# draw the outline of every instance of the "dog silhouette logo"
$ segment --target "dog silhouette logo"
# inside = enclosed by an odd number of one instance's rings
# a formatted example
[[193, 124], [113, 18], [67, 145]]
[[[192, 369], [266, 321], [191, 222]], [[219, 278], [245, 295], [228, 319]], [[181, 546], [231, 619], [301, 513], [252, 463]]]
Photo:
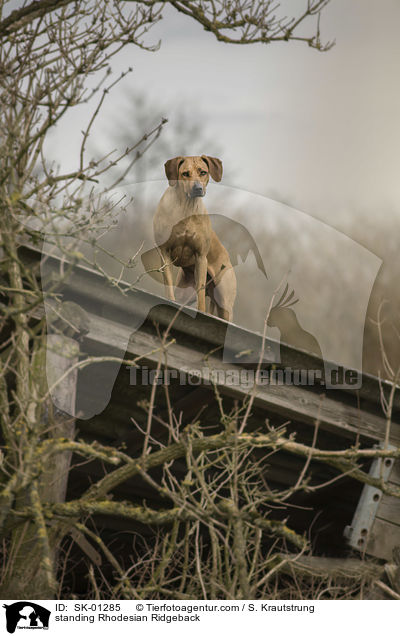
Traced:
[[45, 608], [35, 603], [28, 601], [22, 601], [8, 605], [4, 604], [3, 606], [6, 612], [6, 626], [8, 633], [13, 634], [17, 628], [20, 629], [48, 629], [49, 621], [51, 612]]
[[[210, 185], [207, 208], [211, 228], [223, 248], [218, 248], [214, 273], [206, 271], [206, 312], [225, 321], [225, 327], [216, 321], [209, 329], [218, 332], [218, 343], [222, 345], [222, 363], [236, 365], [264, 363], [291, 367], [294, 349], [315, 357], [315, 370], [323, 372], [323, 380], [329, 389], [355, 389], [361, 386], [365, 323], [372, 289], [382, 261], [364, 247], [334, 228], [301, 211], [274, 200], [238, 189]], [[131, 225], [125, 223], [124, 216], [103, 235], [104, 246], [90, 248], [93, 234], [74, 233], [73, 228], [56, 241], [52, 232], [44, 233], [40, 268], [47, 325], [47, 380], [55, 407], [75, 417], [87, 420], [101, 413], [110, 402], [114, 385], [130, 341], [134, 351], [136, 334], [148, 338], [146, 323], [153, 322], [152, 308], [166, 304], [169, 309], [158, 314], [165, 321], [182, 312], [189, 332], [197, 339], [197, 326], [203, 324], [198, 302], [194, 264], [179, 269], [171, 256], [172, 277], [165, 286], [165, 258], [160, 250], [170, 239], [181, 220], [169, 223], [158, 238], [154, 234], [154, 213], [165, 189], [164, 181], [130, 185], [128, 190], [115, 190], [116, 201], [128, 193], [133, 202]], [[66, 371], [54, 358], [61, 359], [63, 352], [58, 350], [60, 334], [85, 342], [80, 352], [76, 399], [70, 409], [59, 397], [60, 383]], [[106, 354], [116, 359], [91, 365], [90, 358], [100, 360]], [[343, 370], [359, 370], [344, 380], [340, 380]], [[261, 348], [260, 344], [264, 331], [267, 335], [265, 346]], [[120, 296], [110, 291], [110, 287], [120, 289]], [[192, 235], [186, 228], [182, 240]], [[115, 263], [112, 257], [113, 250], [118, 256]], [[91, 211], [92, 200], [85, 203]], [[298, 363], [304, 359], [296, 353]], [[307, 356], [307, 364], [314, 364]]]

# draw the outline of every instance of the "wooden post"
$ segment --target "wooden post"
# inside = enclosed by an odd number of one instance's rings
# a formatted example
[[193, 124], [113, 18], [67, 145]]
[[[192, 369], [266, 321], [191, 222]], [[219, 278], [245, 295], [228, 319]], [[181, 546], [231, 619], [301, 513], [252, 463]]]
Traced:
[[[51, 391], [52, 405], [49, 406], [49, 412], [48, 423], [51, 428], [48, 433], [53, 437], [73, 439], [75, 434], [75, 414], [76, 388], [78, 369], [73, 369], [57, 384], [69, 369], [75, 365], [79, 356], [79, 346], [78, 342], [62, 334], [50, 334], [47, 338], [47, 359], [46, 366], [48, 387]], [[46, 483], [42, 484], [44, 499], [50, 503], [57, 503], [65, 501], [67, 487], [68, 475], [72, 453], [66, 452], [52, 458], [46, 472]], [[50, 388], [55, 385], [54, 389]]]
[[[50, 312], [47, 313], [49, 334], [33, 357], [35, 366], [32, 372], [43, 396], [50, 389], [51, 398], [37, 417], [37, 427], [36, 434], [43, 437], [73, 439], [75, 434], [75, 403], [76, 399], [77, 369], [72, 368], [78, 360], [80, 351], [79, 342], [70, 336], [78, 337], [87, 332], [87, 324], [82, 326], [83, 309], [73, 303], [68, 302], [57, 305], [56, 319], [52, 321]], [[53, 526], [47, 527], [49, 550], [47, 557], [48, 568], [47, 575], [42, 566], [44, 557], [38, 534], [38, 529], [34, 522], [30, 520], [16, 526], [11, 532], [10, 550], [13, 554], [12, 564], [8, 569], [0, 591], [0, 598], [17, 599], [21, 600], [28, 599], [54, 598], [57, 593], [55, 582], [59, 544], [71, 527], [68, 523], [55, 522]], [[37, 494], [39, 503], [59, 503], [65, 501], [72, 453], [70, 451], [53, 455], [45, 459], [38, 485]], [[15, 508], [23, 510], [31, 503], [26, 492], [21, 491], [17, 497]], [[49, 583], [48, 572], [52, 572], [53, 585]], [[80, 320], [73, 320], [76, 314]]]

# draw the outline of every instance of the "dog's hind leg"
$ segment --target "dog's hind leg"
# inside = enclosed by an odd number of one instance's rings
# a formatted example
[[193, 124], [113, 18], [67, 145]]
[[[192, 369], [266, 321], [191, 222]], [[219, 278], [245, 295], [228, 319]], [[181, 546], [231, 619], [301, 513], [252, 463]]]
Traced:
[[214, 294], [214, 283], [212, 277], [208, 275], [207, 280], [206, 292], [207, 312], [209, 315], [216, 316], [218, 315], [217, 310], [217, 305], [215, 301]]
[[209, 311], [208, 313], [213, 316], [214, 316], [218, 315], [217, 310], [217, 306], [214, 300], [210, 298], [209, 301]]
[[177, 275], [175, 287], [175, 296], [177, 302], [183, 305], [189, 305], [196, 300], [194, 273], [190, 270], [184, 270], [180, 268]]
[[195, 278], [197, 298], [197, 307], [199, 311], [205, 312], [206, 308], [205, 300], [207, 275], [207, 257], [203, 255], [196, 255], [195, 260]]
[[218, 315], [221, 318], [228, 321], [232, 321], [233, 315], [233, 307], [236, 296], [236, 277], [232, 267], [228, 267], [223, 269], [222, 269], [216, 277], [214, 292], [214, 299], [217, 305]]

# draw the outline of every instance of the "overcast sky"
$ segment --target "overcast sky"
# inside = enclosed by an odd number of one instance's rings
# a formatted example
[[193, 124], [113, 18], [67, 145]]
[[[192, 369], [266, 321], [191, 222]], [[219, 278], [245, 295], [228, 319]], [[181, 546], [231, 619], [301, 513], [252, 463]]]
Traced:
[[[334, 225], [341, 225], [340, 217], [367, 212], [380, 217], [397, 212], [400, 188], [399, 169], [400, 128], [399, 124], [400, 98], [398, 66], [400, 62], [400, 3], [395, 0], [332, 0], [323, 13], [322, 36], [326, 40], [336, 38], [336, 46], [328, 52], [320, 53], [300, 43], [239, 46], [220, 43], [195, 22], [173, 10], [166, 11], [165, 18], [149, 33], [149, 41], [162, 40], [160, 51], [152, 53], [130, 46], [112, 65], [117, 71], [131, 64], [134, 70], [109, 98], [97, 126], [97, 140], [119, 114], [119, 105], [124, 101], [127, 88], [145, 92], [156, 107], [162, 101], [178, 105], [201, 120], [208, 134], [217, 140], [223, 150], [224, 184], [267, 195], [295, 206]], [[187, 154], [207, 153], [207, 148], [187, 148]], [[164, 178], [162, 163], [152, 177]], [[173, 122], [174, 110], [164, 113]]]

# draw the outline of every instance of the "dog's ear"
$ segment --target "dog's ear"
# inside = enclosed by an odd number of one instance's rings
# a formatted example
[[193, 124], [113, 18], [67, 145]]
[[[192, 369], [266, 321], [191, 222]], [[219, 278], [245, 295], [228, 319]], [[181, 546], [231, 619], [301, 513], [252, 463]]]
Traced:
[[222, 162], [220, 159], [204, 155], [200, 156], [205, 162], [208, 165], [210, 174], [214, 181], [218, 182], [221, 181], [223, 171]]
[[175, 186], [178, 178], [178, 171], [180, 163], [183, 161], [183, 156], [180, 156], [167, 160], [165, 164], [164, 163], [165, 171], [170, 186]]

